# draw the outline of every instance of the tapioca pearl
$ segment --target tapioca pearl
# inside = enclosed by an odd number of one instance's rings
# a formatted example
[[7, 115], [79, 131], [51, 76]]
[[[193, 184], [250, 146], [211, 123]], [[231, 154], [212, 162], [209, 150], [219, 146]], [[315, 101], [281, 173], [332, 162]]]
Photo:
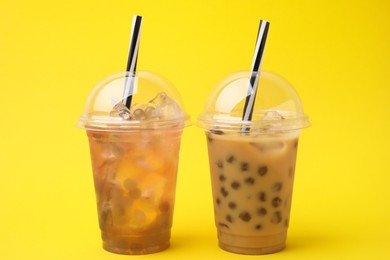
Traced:
[[241, 184], [237, 181], [235, 181], [231, 183], [231, 187], [236, 190], [240, 188]]
[[219, 199], [217, 196], [216, 200], [216, 204], [219, 206], [221, 203], [220, 197]]
[[229, 163], [233, 163], [237, 160], [236, 159], [234, 155], [229, 155], [228, 157], [227, 155], [226, 161]]
[[265, 192], [259, 192], [258, 197], [259, 200], [263, 202], [265, 202], [267, 200], [267, 196]]
[[220, 190], [223, 197], [227, 197], [229, 193], [223, 186]]
[[252, 218], [249, 212], [245, 211], [244, 211], [240, 213], [239, 216], [240, 219], [245, 222], [249, 222], [251, 219]]
[[257, 215], [261, 216], [265, 216], [267, 213], [267, 212], [266, 208], [262, 207], [257, 210]]
[[273, 213], [271, 217], [271, 223], [276, 224], [277, 224], [281, 223], [282, 219], [282, 215], [280, 211], [277, 211]]
[[277, 207], [279, 207], [282, 203], [282, 199], [279, 197], [274, 197], [271, 202], [272, 206], [276, 208]]
[[228, 205], [229, 208], [233, 210], [236, 209], [237, 206], [236, 203], [232, 202], [229, 202]]
[[240, 165], [241, 172], [242, 170], [244, 172], [249, 170], [249, 164], [247, 162], [242, 162]]
[[276, 192], [280, 191], [282, 189], [283, 185], [283, 183], [281, 182], [275, 182], [272, 187], [272, 190]]
[[233, 223], [234, 221], [231, 215], [227, 214], [229, 215], [226, 215], [226, 221], [230, 222], [228, 223]]
[[218, 160], [217, 163], [216, 162], [218, 168], [223, 169], [223, 161], [222, 160]]
[[257, 172], [260, 176], [264, 176], [266, 175], [268, 171], [268, 167], [266, 166], [260, 166], [259, 168], [258, 166]]
[[253, 185], [255, 181], [255, 179], [251, 177], [249, 177], [244, 180], [247, 185]]
[[226, 180], [226, 176], [222, 174], [220, 174], [219, 177], [219, 181], [224, 182]]
[[261, 224], [257, 224], [256, 226], [255, 224], [255, 230], [261, 230], [262, 229], [262, 225]]

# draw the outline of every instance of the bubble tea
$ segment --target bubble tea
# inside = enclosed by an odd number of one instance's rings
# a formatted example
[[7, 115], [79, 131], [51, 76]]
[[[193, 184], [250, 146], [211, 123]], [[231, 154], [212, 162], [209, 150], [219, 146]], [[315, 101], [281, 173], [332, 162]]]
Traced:
[[[127, 72], [117, 74], [108, 78], [95, 87], [88, 98], [84, 113], [80, 118], [79, 126], [86, 130], [89, 140], [99, 222], [103, 243], [103, 248], [111, 252], [123, 254], [146, 254], [161, 251], [169, 247], [170, 235], [174, 206], [176, 181], [181, 134], [184, 126], [188, 125], [188, 116], [184, 113], [178, 92], [170, 85], [156, 75], [148, 72], [137, 72], [136, 78]], [[134, 84], [131, 109], [125, 106], [122, 101], [125, 83], [130, 77]]]
[[272, 253], [282, 250], [285, 246], [289, 222], [298, 143], [301, 128], [308, 126], [307, 118], [303, 113], [299, 97], [288, 83], [274, 74], [262, 72], [259, 84], [259, 92], [257, 96], [251, 121], [242, 122], [242, 113], [249, 83], [249, 73], [242, 72], [230, 77], [214, 90], [205, 106], [203, 114], [199, 117], [198, 125], [205, 129], [207, 140], [214, 207], [214, 213], [220, 247], [227, 251], [243, 254], [263, 254]]

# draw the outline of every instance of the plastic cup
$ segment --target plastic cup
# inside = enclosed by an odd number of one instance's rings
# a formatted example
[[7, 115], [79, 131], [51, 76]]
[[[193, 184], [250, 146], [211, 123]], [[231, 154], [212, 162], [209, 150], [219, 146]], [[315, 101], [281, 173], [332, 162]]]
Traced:
[[304, 115], [299, 97], [290, 84], [280, 77], [268, 72], [262, 72], [259, 82], [257, 95], [251, 121], [242, 121], [245, 100], [248, 94], [249, 72], [240, 72], [228, 78], [213, 90], [203, 112], [198, 119], [198, 126], [205, 129], [208, 147], [215, 220], [220, 248], [230, 252], [242, 254], [267, 254], [277, 252], [285, 248], [287, 231], [289, 224], [294, 176], [299, 136], [302, 128], [309, 125], [308, 118]]
[[[89, 140], [99, 223], [103, 244], [103, 248], [110, 252], [122, 254], [147, 254], [161, 251], [169, 247], [170, 236], [174, 207], [176, 182], [181, 135], [183, 129], [189, 122], [189, 117], [185, 113], [178, 93], [173, 86], [153, 73], [147, 72], [137, 72], [136, 76], [132, 76], [129, 72], [123, 72], [109, 77], [96, 86], [90, 94], [86, 104], [84, 113], [79, 120], [79, 126], [86, 130]], [[129, 111], [122, 104], [125, 84], [129, 79], [133, 81], [132, 105]]]

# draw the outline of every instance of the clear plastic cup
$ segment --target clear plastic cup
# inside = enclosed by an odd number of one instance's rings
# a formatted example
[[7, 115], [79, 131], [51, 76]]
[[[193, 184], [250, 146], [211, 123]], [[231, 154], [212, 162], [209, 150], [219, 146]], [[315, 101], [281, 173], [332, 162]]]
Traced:
[[289, 223], [295, 167], [299, 136], [302, 128], [309, 126], [308, 118], [303, 112], [301, 101], [292, 86], [286, 81], [277, 75], [267, 72], [262, 72], [260, 79], [251, 121], [242, 121], [245, 102], [248, 95], [248, 89], [250, 76], [250, 72], [240, 72], [229, 77], [214, 89], [204, 107], [203, 113], [198, 117], [198, 126], [205, 130], [207, 139], [214, 208], [214, 213], [220, 249], [241, 254], [265, 254], [272, 253], [282, 250], [285, 246]]
[[[99, 222], [103, 243], [103, 248], [113, 253], [126, 254], [147, 254], [161, 251], [169, 247], [170, 236], [174, 207], [176, 182], [181, 135], [183, 128], [189, 124], [189, 116], [185, 113], [179, 94], [174, 87], [165, 80], [153, 73], [139, 71], [135, 76], [127, 72], [121, 72], [105, 79], [93, 89], [88, 98], [83, 115], [79, 119], [79, 127], [86, 130], [89, 141]], [[123, 96], [125, 85], [130, 82], [134, 84], [131, 109], [127, 109], [123, 104]]]

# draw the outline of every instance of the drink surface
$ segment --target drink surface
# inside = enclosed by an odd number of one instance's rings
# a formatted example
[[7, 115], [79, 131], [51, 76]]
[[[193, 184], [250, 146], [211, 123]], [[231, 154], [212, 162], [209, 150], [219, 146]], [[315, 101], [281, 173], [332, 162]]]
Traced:
[[[268, 237], [277, 236], [280, 241], [274, 243], [284, 244], [285, 236], [289, 223], [293, 183], [298, 142], [298, 135], [268, 134], [263, 134], [255, 136], [229, 136], [217, 131], [207, 133], [210, 166], [216, 225], [219, 232], [220, 239], [227, 236], [250, 237]], [[262, 244], [258, 241], [252, 245], [248, 241], [244, 247], [268, 247], [272, 244]], [[234, 245], [234, 239], [229, 242]], [[238, 238], [237, 243], [240, 243]]]
[[174, 207], [175, 191], [181, 130], [123, 132], [114, 133], [94, 131], [88, 131], [97, 203], [99, 222], [105, 249], [114, 252], [128, 254], [138, 254], [149, 253], [162, 250], [169, 246], [169, 239]]

